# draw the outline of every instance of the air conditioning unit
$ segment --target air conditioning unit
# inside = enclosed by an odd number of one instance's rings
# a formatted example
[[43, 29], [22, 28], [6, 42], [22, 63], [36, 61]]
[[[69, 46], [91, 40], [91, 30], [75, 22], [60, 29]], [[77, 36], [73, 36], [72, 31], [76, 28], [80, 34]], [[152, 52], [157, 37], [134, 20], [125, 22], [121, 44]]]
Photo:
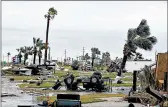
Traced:
[[57, 96], [56, 107], [81, 107], [80, 95], [74, 94], [58, 94]]

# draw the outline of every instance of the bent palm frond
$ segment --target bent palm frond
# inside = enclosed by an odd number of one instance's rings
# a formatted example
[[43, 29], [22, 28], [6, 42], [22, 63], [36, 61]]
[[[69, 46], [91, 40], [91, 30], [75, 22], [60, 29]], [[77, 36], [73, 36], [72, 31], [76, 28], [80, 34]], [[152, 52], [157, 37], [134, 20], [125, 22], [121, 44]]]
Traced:
[[152, 42], [148, 39], [147, 38], [139, 37], [139, 38], [134, 40], [134, 42], [136, 45], [137, 46], [142, 49], [147, 50], [152, 50], [153, 46]]
[[156, 44], [157, 42], [157, 38], [153, 36], [149, 37], [147, 37], [148, 40], [152, 42], [152, 44]]

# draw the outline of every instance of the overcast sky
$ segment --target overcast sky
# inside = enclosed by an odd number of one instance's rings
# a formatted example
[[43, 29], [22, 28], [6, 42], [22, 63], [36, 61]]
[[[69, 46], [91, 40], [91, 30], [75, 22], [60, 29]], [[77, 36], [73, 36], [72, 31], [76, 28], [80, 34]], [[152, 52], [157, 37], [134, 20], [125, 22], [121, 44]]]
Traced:
[[101, 52], [109, 51], [113, 60], [117, 56], [122, 57], [123, 46], [127, 37], [127, 32], [129, 28], [134, 28], [138, 26], [142, 18], [146, 18], [151, 29], [151, 35], [158, 37], [158, 42], [153, 48], [152, 52], [148, 52], [140, 50], [146, 58], [154, 58], [155, 52], [157, 49], [157, 52], [167, 52], [167, 1], [149, 1], [151, 2], [143, 1], [140, 2], [136, 1], [100, 1], [39, 1], [2, 1], [2, 52], [5, 56], [7, 52], [11, 52], [12, 56], [17, 54], [16, 48], [23, 46], [33, 46], [33, 37], [42, 38], [45, 42], [47, 20], [44, 17], [50, 7], [54, 7], [58, 11], [58, 15], [50, 22], [49, 37], [49, 42], [51, 49], [51, 55], [54, 60], [58, 57], [64, 57], [64, 50], [67, 49], [67, 56], [75, 57], [78, 55], [82, 55], [82, 48], [85, 47], [86, 51], [90, 53], [91, 47], [95, 47], [99, 48]]

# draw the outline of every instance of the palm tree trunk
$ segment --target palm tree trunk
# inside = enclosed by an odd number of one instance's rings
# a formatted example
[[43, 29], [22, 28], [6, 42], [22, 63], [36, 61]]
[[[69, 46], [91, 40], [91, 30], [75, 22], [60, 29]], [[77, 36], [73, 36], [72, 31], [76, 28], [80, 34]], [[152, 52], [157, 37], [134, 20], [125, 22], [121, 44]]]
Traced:
[[123, 70], [125, 67], [127, 59], [127, 56], [125, 55], [124, 54], [123, 58], [120, 69], [119, 70], [118, 75], [116, 76], [121, 76], [121, 74]]
[[33, 65], [34, 64], [36, 63], [36, 53], [34, 53]]
[[47, 19], [47, 23], [46, 36], [46, 41], [45, 54], [44, 64], [46, 64], [47, 58], [47, 50], [48, 42], [48, 38], [49, 26], [50, 17], [49, 15]]

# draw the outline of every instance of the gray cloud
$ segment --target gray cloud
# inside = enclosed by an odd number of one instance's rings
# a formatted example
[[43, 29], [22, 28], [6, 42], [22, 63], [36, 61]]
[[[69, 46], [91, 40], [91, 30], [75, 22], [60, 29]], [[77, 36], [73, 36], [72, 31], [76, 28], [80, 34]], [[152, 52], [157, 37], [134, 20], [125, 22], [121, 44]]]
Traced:
[[[137, 27], [141, 19], [144, 18], [148, 20], [148, 23], [151, 29], [152, 35], [158, 37], [158, 42], [152, 51], [158, 50], [158, 52], [165, 52], [167, 49], [167, 2], [163, 1], [158, 2], [154, 1], [146, 2], [143, 1], [139, 2], [134, 2], [130, 1], [124, 2], [125, 1], [119, 2], [115, 1], [107, 2], [77, 2], [73, 1], [69, 2], [53, 1], [38, 1], [23, 2], [18, 1], [12, 2], [13, 1], [8, 2], [2, 1], [2, 28], [3, 26], [2, 33], [2, 43], [3, 49], [2, 51], [5, 55], [9, 50], [13, 55], [17, 54], [16, 48], [23, 46], [30, 46], [33, 44], [32, 37], [39, 37], [45, 41], [46, 27], [47, 22], [44, 15], [47, 11], [49, 7], [54, 6], [58, 11], [58, 15], [50, 23], [49, 39], [49, 43], [52, 48], [51, 53], [54, 58], [64, 56], [64, 50], [67, 49], [67, 55], [75, 57], [78, 54], [82, 54], [82, 47], [86, 47], [86, 52], [90, 52], [90, 47], [98, 47], [102, 51], [109, 51], [112, 55], [110, 56], [114, 57], [118, 56], [122, 57], [123, 44], [125, 43], [127, 32], [129, 28], [133, 28]], [[142, 51], [145, 56], [154, 58], [154, 56], [151, 56], [151, 52]]]

